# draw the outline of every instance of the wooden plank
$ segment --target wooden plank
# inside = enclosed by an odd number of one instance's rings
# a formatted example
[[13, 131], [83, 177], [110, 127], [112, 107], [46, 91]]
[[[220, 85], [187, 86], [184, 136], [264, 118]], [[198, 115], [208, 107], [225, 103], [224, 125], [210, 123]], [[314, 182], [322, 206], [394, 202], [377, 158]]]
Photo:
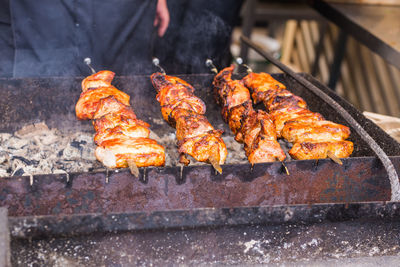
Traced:
[[396, 94], [396, 98], [399, 104], [400, 102], [400, 70], [390, 64], [387, 65], [391, 82], [394, 87], [394, 93]]
[[311, 71], [306, 52], [306, 49], [304, 43], [304, 39], [300, 29], [298, 29], [295, 34], [296, 48], [297, 48], [300, 61], [301, 68], [303, 72], [307, 72], [308, 73]]
[[378, 80], [380, 85], [380, 89], [382, 93], [384, 99], [387, 104], [388, 109], [389, 113], [387, 114], [394, 116], [398, 116], [400, 112], [399, 105], [396, 95], [394, 92], [395, 89], [392, 86], [386, 63], [381, 57], [374, 53], [371, 53], [377, 75]]
[[388, 114], [387, 106], [383, 99], [381, 91], [378, 81], [377, 76], [374, 69], [371, 53], [369, 49], [362, 45], [359, 45], [359, 49], [356, 49], [356, 52], [360, 51], [360, 59], [361, 59], [364, 71], [364, 75], [367, 81], [366, 88], [370, 90], [366, 92], [370, 97], [373, 101], [373, 105], [377, 113]]
[[281, 62], [284, 64], [289, 64], [294, 44], [295, 35], [297, 27], [297, 21], [295, 20], [288, 20], [285, 25], [284, 38], [283, 36], [282, 47], [282, 53]]
[[389, 5], [400, 6], [400, 2], [397, 0], [326, 0], [326, 2], [333, 3], [353, 4], [361, 4], [378, 5]]
[[[344, 69], [342, 69], [342, 77], [344, 77], [346, 82], [346, 89], [347, 99], [361, 110], [370, 109], [370, 105], [368, 103], [368, 97], [365, 99], [362, 95], [368, 95], [361, 91], [364, 87], [360, 64], [355, 52], [356, 46], [353, 38], [349, 38], [346, 51], [346, 59], [343, 63]], [[350, 82], [354, 79], [354, 83]]]
[[314, 63], [315, 57], [315, 47], [314, 43], [312, 39], [311, 32], [309, 26], [310, 22], [308, 21], [303, 20], [300, 22], [300, 26], [301, 32], [303, 36], [305, 48], [307, 54], [308, 62], [309, 63], [308, 66], [311, 71], [312, 64]]
[[[320, 80], [326, 83], [328, 81], [329, 77], [329, 69], [326, 57], [325, 57], [324, 53], [322, 53], [319, 59], [318, 66], [319, 68]], [[310, 23], [310, 27], [311, 35], [313, 39], [314, 44], [315, 43], [319, 41], [319, 27], [317, 22], [314, 21]]]

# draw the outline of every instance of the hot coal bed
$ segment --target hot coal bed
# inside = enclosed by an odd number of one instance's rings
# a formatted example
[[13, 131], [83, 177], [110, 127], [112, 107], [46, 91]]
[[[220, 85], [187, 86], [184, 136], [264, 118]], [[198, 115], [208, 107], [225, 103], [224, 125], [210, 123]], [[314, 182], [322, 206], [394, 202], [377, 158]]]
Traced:
[[[183, 167], [178, 164], [174, 136], [175, 130], [163, 120], [155, 97], [156, 93], [148, 76], [116, 77], [114, 85], [131, 96], [131, 103], [138, 117], [151, 125], [152, 135], [166, 147], [168, 165], [158, 168], [141, 168], [139, 178], [134, 178], [127, 169], [119, 170], [106, 170], [93, 158], [93, 130], [90, 121], [78, 121], [75, 116], [74, 108], [79, 95], [81, 78], [46, 78], [2, 79], [0, 85], [0, 119], [1, 145], [11, 151], [20, 149], [18, 153], [7, 155], [1, 164], [8, 164], [0, 181], [0, 205], [8, 208], [11, 236], [17, 240], [34, 237], [68, 236], [130, 230], [169, 229], [204, 226], [241, 225], [269, 223], [278, 225], [296, 221], [309, 222], [332, 220], [335, 214], [357, 218], [385, 211], [392, 216], [398, 216], [397, 212], [384, 206], [374, 205], [366, 209], [361, 202], [390, 201], [390, 185], [385, 169], [368, 146], [353, 129], [350, 140], [354, 142], [354, 152], [351, 157], [343, 160], [343, 165], [338, 165], [329, 159], [300, 161], [288, 159], [285, 163], [290, 175], [285, 172], [281, 162], [257, 164], [253, 166], [247, 163], [240, 145], [236, 143], [226, 123], [222, 121], [219, 107], [215, 102], [211, 86], [213, 75], [180, 75], [196, 88], [195, 94], [205, 101], [207, 108], [206, 116], [215, 127], [224, 130], [224, 140], [228, 143], [229, 154], [221, 176], [210, 165], [192, 162], [189, 166]], [[390, 157], [399, 173], [400, 145], [366, 118], [353, 107], [311, 77], [303, 75], [310, 81], [332, 97], [350, 113], [378, 143]], [[337, 112], [312, 93], [285, 74], [273, 75], [296, 94], [304, 98], [312, 111], [319, 112], [329, 120], [349, 126]], [[29, 166], [39, 166], [44, 159], [53, 161], [55, 165], [43, 169], [45, 173], [33, 174]], [[53, 153], [45, 154], [52, 146], [56, 147]], [[30, 158], [30, 151], [39, 158]], [[35, 148], [28, 152], [29, 143]]]

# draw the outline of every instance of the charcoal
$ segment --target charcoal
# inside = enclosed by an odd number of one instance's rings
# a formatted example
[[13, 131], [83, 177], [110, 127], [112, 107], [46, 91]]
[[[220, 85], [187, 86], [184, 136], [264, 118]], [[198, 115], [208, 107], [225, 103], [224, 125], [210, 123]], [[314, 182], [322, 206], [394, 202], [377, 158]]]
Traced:
[[23, 169], [24, 168], [20, 168], [18, 169], [14, 172], [13, 176], [21, 176], [25, 173]]

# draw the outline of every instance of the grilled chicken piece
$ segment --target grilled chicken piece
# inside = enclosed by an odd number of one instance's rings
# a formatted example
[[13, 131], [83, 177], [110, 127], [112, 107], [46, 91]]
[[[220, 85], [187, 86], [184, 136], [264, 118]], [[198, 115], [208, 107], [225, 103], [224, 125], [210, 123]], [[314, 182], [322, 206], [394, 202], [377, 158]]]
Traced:
[[296, 121], [294, 120], [306, 122], [319, 121], [324, 120], [323, 116], [321, 114], [312, 112], [307, 109], [300, 109], [294, 112], [283, 113], [279, 113], [275, 112], [276, 116], [272, 117], [276, 128], [277, 136], [281, 138], [281, 132], [286, 122]]
[[222, 107], [222, 115], [224, 120], [228, 123], [231, 130], [235, 135], [235, 140], [244, 143], [244, 148], [247, 156], [250, 163], [272, 162], [278, 160], [284, 160], [286, 156], [280, 146], [276, 139], [276, 134], [275, 127], [269, 115], [263, 111], [255, 111], [252, 106], [249, 90], [240, 81], [230, 79], [235, 67], [231, 66], [219, 72], [215, 77], [213, 83], [217, 101]]
[[265, 94], [272, 90], [286, 89], [286, 86], [276, 80], [270, 75], [266, 73], [251, 73], [242, 79], [242, 80], [244, 84], [247, 88], [253, 88], [252, 93], [252, 98], [255, 104], [260, 102], [264, 100], [266, 98]]
[[287, 122], [284, 127], [282, 131], [282, 136], [288, 141], [293, 143], [302, 142], [317, 142], [336, 141], [340, 141], [344, 140], [348, 138], [350, 134], [350, 130], [348, 127], [328, 121], [311, 121], [313, 122], [297, 120], [295, 121]]
[[96, 158], [109, 168], [124, 168], [128, 167], [128, 161], [133, 160], [137, 167], [156, 166], [163, 166], [165, 162], [165, 152], [163, 147], [154, 140], [149, 138], [134, 138], [125, 136], [107, 140], [101, 143], [101, 145], [96, 148], [95, 153]]
[[133, 110], [129, 105], [129, 96], [112, 86], [111, 82], [115, 74], [110, 71], [101, 71], [86, 78], [82, 82], [82, 93], [76, 107], [76, 114], [79, 119], [95, 119], [93, 123], [96, 133], [94, 140], [98, 146], [95, 152], [96, 158], [109, 168], [118, 168], [131, 167], [134, 171], [135, 167], [156, 166], [162, 166], [165, 162], [165, 155], [164, 148], [155, 141], [149, 138], [150, 132], [148, 123], [138, 120]]
[[125, 93], [119, 90], [112, 86], [107, 87], [100, 87], [95, 89], [91, 89], [86, 91], [81, 94], [75, 108], [77, 118], [82, 120], [89, 119], [93, 119], [95, 113], [98, 108], [101, 99], [111, 96], [115, 96], [113, 97], [120, 102], [125, 105], [129, 105], [130, 96]]
[[104, 70], [105, 71], [100, 71], [96, 73], [85, 78], [82, 82], [82, 91], [85, 92], [90, 89], [92, 89], [100, 87], [107, 87], [111, 86], [111, 83], [115, 75], [116, 74], [110, 71]]
[[150, 130], [148, 128], [138, 125], [120, 125], [113, 128], [108, 128], [97, 132], [94, 138], [94, 140], [97, 145], [101, 145], [104, 141], [111, 139], [120, 138], [126, 136], [126, 137], [139, 138], [139, 137], [148, 138], [150, 134]]
[[251, 73], [242, 79], [243, 83], [250, 89], [255, 102], [262, 101], [272, 118], [275, 125], [278, 137], [282, 137], [294, 144], [289, 154], [296, 159], [313, 159], [326, 158], [329, 154], [334, 154], [338, 157], [347, 157], [353, 152], [353, 144], [349, 141], [343, 141], [350, 136], [350, 131], [348, 127], [325, 120], [321, 114], [308, 111], [306, 102], [301, 98], [286, 90], [284, 86], [274, 79], [269, 75], [264, 73], [258, 74]]
[[350, 141], [330, 141], [328, 142], [303, 142], [295, 143], [289, 152], [290, 155], [295, 159], [303, 160], [312, 159], [321, 159], [329, 157], [328, 153], [333, 153], [336, 157], [340, 158], [344, 158], [348, 157], [352, 154], [353, 150], [353, 143]]
[[113, 96], [109, 96], [100, 100], [99, 103], [98, 107], [93, 117], [93, 119], [98, 119], [105, 115], [112, 113], [117, 114], [123, 115], [132, 119], [136, 119], [136, 116], [132, 108], [128, 105], [124, 105]]
[[206, 108], [204, 102], [193, 94], [194, 88], [189, 84], [181, 79], [159, 73], [154, 73], [151, 77], [152, 83], [158, 93], [156, 99], [160, 104], [163, 117], [170, 125], [176, 128], [176, 135], [178, 142], [178, 150], [181, 154], [180, 158], [180, 162], [187, 165], [191, 162], [185, 156], [189, 155], [198, 161], [212, 163], [214, 167], [218, 168], [216, 164], [224, 164], [227, 154], [226, 146], [221, 137], [222, 131], [215, 130], [204, 115]]
[[93, 123], [96, 132], [104, 131], [104, 130], [120, 126], [128, 127], [129, 126], [140, 126], [144, 127], [149, 128], [149, 124], [143, 121], [137, 119], [133, 119], [124, 115], [112, 113], [109, 113], [100, 118], [95, 120]]
[[[183, 155], [187, 154], [192, 156], [196, 160], [202, 162], [209, 162], [211, 163], [216, 162], [221, 165], [225, 162], [227, 155], [227, 149], [225, 144], [221, 137], [223, 130], [211, 130], [207, 132], [193, 137], [185, 138], [178, 142], [179, 152]], [[186, 157], [182, 157], [180, 162], [184, 163], [187, 161]]]
[[172, 112], [176, 109], [180, 109], [191, 110], [195, 112], [197, 114], [201, 114], [201, 115], [205, 114], [206, 110], [206, 106], [203, 101], [199, 98], [194, 96], [189, 96], [189, 97], [179, 100], [173, 104], [169, 105], [165, 105], [161, 107], [161, 110], [163, 118], [170, 124], [174, 126], [174, 121], [173, 117], [170, 116]]

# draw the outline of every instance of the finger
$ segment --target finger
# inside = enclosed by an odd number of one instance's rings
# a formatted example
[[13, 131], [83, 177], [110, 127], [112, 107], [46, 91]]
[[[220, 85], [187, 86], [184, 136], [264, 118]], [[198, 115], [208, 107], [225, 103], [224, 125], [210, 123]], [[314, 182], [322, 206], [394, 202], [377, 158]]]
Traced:
[[157, 26], [159, 23], [159, 18], [157, 14], [154, 20], [153, 26]]
[[166, 17], [164, 18], [160, 21], [159, 30], [158, 28], [158, 33], [159, 37], [165, 36], [164, 35], [168, 27], [169, 23], [169, 17]]

